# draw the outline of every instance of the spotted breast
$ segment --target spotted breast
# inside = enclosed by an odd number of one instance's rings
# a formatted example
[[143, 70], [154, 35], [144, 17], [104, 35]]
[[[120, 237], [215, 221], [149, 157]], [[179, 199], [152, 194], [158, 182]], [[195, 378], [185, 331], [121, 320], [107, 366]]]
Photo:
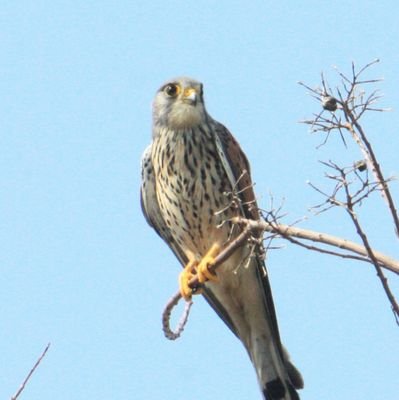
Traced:
[[152, 156], [156, 181], [159, 186], [157, 193], [159, 205], [166, 224], [170, 230], [174, 232], [175, 241], [188, 253], [193, 254], [198, 259], [216, 242], [223, 244], [228, 237], [231, 226], [228, 222], [219, 227], [232, 214], [229, 205], [228, 193], [232, 190], [218, 156], [215, 141], [209, 128], [200, 126], [191, 129], [174, 131], [163, 128], [153, 144]]

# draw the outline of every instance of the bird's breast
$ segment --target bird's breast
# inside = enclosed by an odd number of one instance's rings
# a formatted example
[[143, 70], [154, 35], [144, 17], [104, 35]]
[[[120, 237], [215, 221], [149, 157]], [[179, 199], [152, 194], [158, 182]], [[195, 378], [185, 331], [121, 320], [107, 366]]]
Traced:
[[162, 215], [175, 240], [179, 245], [200, 257], [210, 248], [215, 241], [222, 243], [228, 239], [230, 223], [222, 223], [229, 218], [230, 202], [228, 194], [232, 189], [218, 155], [216, 144], [207, 128], [186, 130], [185, 132], [166, 131], [159, 135], [154, 143], [152, 156], [156, 183], [157, 197]]

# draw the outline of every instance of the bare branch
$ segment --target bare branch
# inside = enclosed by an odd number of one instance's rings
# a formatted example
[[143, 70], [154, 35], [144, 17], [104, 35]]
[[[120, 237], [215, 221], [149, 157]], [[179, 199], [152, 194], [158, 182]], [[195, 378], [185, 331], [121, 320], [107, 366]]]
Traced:
[[[366, 248], [353, 242], [324, 233], [299, 228], [275, 222], [269, 222], [265, 220], [251, 220], [238, 217], [234, 217], [232, 222], [243, 227], [242, 232], [234, 239], [229, 242], [221, 251], [215, 259], [214, 264], [208, 266], [209, 271], [214, 273], [221, 264], [225, 261], [240, 247], [245, 244], [250, 237], [259, 237], [260, 232], [270, 232], [277, 234], [281, 237], [311, 250], [316, 250], [326, 254], [373, 263]], [[185, 314], [181, 320], [180, 326], [175, 332], [170, 329], [169, 323], [171, 312], [181, 298], [180, 292], [176, 292], [166, 306], [163, 312], [162, 320], [164, 333], [167, 338], [173, 340], [177, 339], [180, 335], [183, 329], [188, 316], [189, 309], [191, 306], [185, 309]], [[399, 275], [399, 261], [392, 258], [378, 251], [373, 251], [373, 255], [378, 265]], [[292, 238], [297, 238], [325, 244], [343, 250], [349, 251], [355, 254], [344, 254], [299, 243]], [[194, 276], [189, 283], [190, 287], [198, 290], [200, 286], [197, 276]]]
[[399, 218], [396, 207], [386, 180], [383, 175], [382, 171], [376, 157], [373, 149], [356, 117], [355, 117], [350, 109], [347, 109], [346, 112], [348, 123], [347, 127], [349, 131], [361, 150], [364, 157], [370, 166], [375, 178], [379, 185], [382, 193], [388, 205], [395, 227], [396, 234], [399, 238]]
[[[336, 248], [346, 250], [364, 257], [362, 260], [371, 263], [370, 259], [367, 259], [368, 255], [366, 248], [363, 246], [348, 240], [324, 233], [300, 228], [288, 225], [272, 223], [263, 220], [257, 221], [240, 218], [236, 218], [232, 222], [247, 226], [250, 230], [254, 229], [258, 230], [261, 229], [267, 232], [274, 232], [279, 234], [284, 238], [293, 237], [297, 238], [325, 244]], [[399, 274], [399, 260], [394, 259], [380, 252], [374, 250], [373, 252], [380, 266], [397, 274]]]
[[[399, 216], [388, 185], [391, 178], [385, 179], [373, 149], [359, 120], [368, 111], [383, 111], [384, 109], [373, 106], [381, 97], [377, 89], [368, 94], [362, 87], [382, 81], [379, 79], [364, 79], [363, 74], [370, 67], [380, 61], [377, 59], [367, 64], [358, 71], [352, 62], [350, 77], [336, 69], [341, 79], [341, 87], [335, 88], [335, 95], [328, 85], [323, 74], [321, 79], [322, 89], [318, 88], [311, 90], [312, 96], [320, 102], [323, 110], [312, 120], [306, 120], [305, 123], [311, 125], [313, 132], [322, 132], [326, 134], [325, 141], [321, 144], [325, 145], [331, 132], [338, 131], [344, 141], [344, 133], [348, 132], [361, 151], [363, 159], [360, 163], [356, 163], [351, 167], [341, 167], [331, 161], [323, 164], [336, 172], [325, 174], [326, 178], [334, 182], [333, 194], [328, 194], [311, 184], [314, 189], [325, 198], [324, 202], [315, 207], [319, 213], [324, 212], [334, 207], [342, 207], [349, 216], [366, 250], [365, 259], [374, 265], [385, 292], [391, 304], [396, 320], [399, 326], [399, 307], [389, 287], [388, 282], [382, 271], [383, 266], [376, 257], [373, 249], [355, 211], [355, 207], [359, 205], [374, 191], [379, 191], [386, 202], [394, 224], [396, 234], [399, 238]], [[375, 181], [369, 181], [368, 170], [372, 173]], [[309, 86], [303, 84], [308, 90]], [[359, 174], [363, 171], [364, 175]]]
[[48, 343], [46, 347], [40, 356], [37, 360], [35, 364], [30, 371], [18, 390], [15, 394], [15, 395], [11, 397], [11, 400], [16, 400], [20, 395], [25, 388], [26, 385], [33, 374], [45, 356], [50, 346], [50, 343]]
[[[299, 84], [309, 90], [312, 96], [321, 103], [323, 110], [312, 120], [306, 120], [302, 122], [311, 126], [312, 132], [323, 132], [327, 135], [322, 145], [326, 143], [332, 131], [338, 130], [344, 141], [344, 131], [349, 132], [356, 143], [359, 147], [379, 186], [383, 197], [386, 201], [392, 217], [396, 234], [399, 238], [399, 218], [397, 210], [389, 188], [387, 184], [389, 180], [385, 179], [372, 147], [359, 121], [366, 111], [377, 111], [381, 112], [389, 109], [378, 108], [373, 106], [381, 97], [375, 89], [370, 95], [366, 96], [362, 86], [379, 83], [383, 79], [361, 79], [361, 76], [372, 66], [379, 62], [379, 58], [361, 67], [358, 72], [353, 62], [351, 66], [351, 77], [346, 76], [335, 67], [342, 81], [343, 92], [338, 86], [335, 90], [336, 96], [331, 90], [323, 74], [321, 78], [322, 89], [318, 87], [314, 89], [300, 81]], [[330, 115], [327, 117], [322, 114], [327, 111]], [[330, 105], [337, 103], [337, 108]], [[343, 118], [336, 113], [339, 111]]]
[[360, 223], [357, 215], [354, 210], [355, 203], [353, 201], [352, 194], [350, 193], [349, 186], [346, 180], [345, 172], [341, 169], [342, 180], [343, 178], [345, 192], [347, 197], [347, 205], [346, 209], [352, 221], [356, 228], [358, 234], [361, 238], [363, 242], [365, 248], [367, 252], [368, 257], [376, 269], [377, 275], [381, 282], [385, 292], [391, 304], [393, 313], [397, 322], [399, 319], [399, 306], [388, 284], [388, 280], [385, 276], [370, 244], [367, 236], [363, 230]]

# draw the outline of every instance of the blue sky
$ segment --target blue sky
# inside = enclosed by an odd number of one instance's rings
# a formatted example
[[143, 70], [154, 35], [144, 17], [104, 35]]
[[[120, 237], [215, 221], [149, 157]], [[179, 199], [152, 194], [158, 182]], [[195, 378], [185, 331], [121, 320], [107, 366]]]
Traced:
[[[168, 78], [186, 74], [204, 82], [208, 112], [234, 132], [250, 159], [260, 205], [267, 209], [271, 192], [277, 203], [283, 200], [288, 223], [304, 216], [321, 198], [305, 184], [307, 180], [326, 188], [319, 159], [352, 162], [362, 157], [352, 145], [347, 151], [335, 137], [319, 151], [315, 148], [322, 140], [298, 122], [319, 109], [298, 84], [299, 79], [315, 86], [323, 69], [336, 82], [332, 64], [349, 73], [352, 60], [360, 66], [378, 57], [382, 60], [367, 76], [385, 78], [379, 86], [385, 96], [380, 105], [394, 108], [389, 114], [370, 114], [365, 125], [386, 175], [398, 175], [399, 75], [397, 3], [393, 1], [333, 2], [307, 1], [298, 5], [265, 1], [45, 1], [3, 1], [0, 13], [0, 130], [0, 269], [1, 273], [0, 308], [0, 398], [11, 398], [48, 341], [53, 345], [20, 399], [216, 399], [260, 399], [255, 374], [242, 346], [201, 298], [196, 299], [184, 337], [173, 343], [163, 337], [159, 316], [166, 301], [176, 290], [179, 267], [171, 252], [146, 224], [139, 206], [140, 157], [151, 136], [151, 102], [156, 89]], [[269, 254], [268, 264], [283, 340], [306, 379], [301, 399], [393, 399], [398, 395], [399, 331], [372, 267], [316, 254], [288, 245]], [[398, 245], [381, 199], [376, 195], [365, 203], [360, 213], [375, 247], [399, 258]], [[339, 211], [309, 219], [300, 226], [357, 239], [353, 228]], [[394, 290], [399, 296], [399, 282], [389, 275]], [[398, 182], [392, 182], [393, 195], [399, 200]]]

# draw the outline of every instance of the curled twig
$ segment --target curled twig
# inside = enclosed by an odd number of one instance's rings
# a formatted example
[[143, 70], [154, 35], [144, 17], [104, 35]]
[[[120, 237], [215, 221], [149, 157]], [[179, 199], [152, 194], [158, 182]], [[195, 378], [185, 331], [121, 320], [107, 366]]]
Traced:
[[185, 303], [185, 307], [183, 313], [175, 330], [170, 329], [170, 319], [171, 313], [173, 309], [178, 303], [181, 298], [180, 292], [177, 292], [168, 302], [163, 312], [162, 316], [162, 320], [163, 330], [165, 337], [171, 340], [175, 340], [179, 338], [184, 329], [187, 322], [190, 310], [193, 303], [191, 300]]

